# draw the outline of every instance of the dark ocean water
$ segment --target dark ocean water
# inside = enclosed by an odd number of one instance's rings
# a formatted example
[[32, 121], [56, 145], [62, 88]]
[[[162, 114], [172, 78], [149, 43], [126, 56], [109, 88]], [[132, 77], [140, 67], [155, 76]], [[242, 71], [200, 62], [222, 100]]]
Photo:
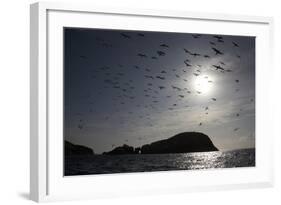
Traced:
[[255, 149], [240, 149], [242, 150], [226, 151], [189, 153], [167, 154], [156, 154], [134, 155], [111, 155], [113, 156], [105, 155], [81, 156], [73, 156], [65, 158], [65, 176], [76, 175], [104, 174], [113, 173], [143, 172], [158, 171], [181, 170], [191, 170], [200, 169], [221, 168], [246, 167], [251, 167], [255, 166]]

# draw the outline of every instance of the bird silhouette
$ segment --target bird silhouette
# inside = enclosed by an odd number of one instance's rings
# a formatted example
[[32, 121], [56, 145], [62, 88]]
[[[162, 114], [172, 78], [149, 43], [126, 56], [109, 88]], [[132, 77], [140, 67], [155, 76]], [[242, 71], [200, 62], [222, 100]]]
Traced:
[[132, 37], [124, 33], [121, 33], [121, 36], [125, 38], [130, 39]]
[[147, 78], [154, 79], [154, 77], [149, 75], [146, 75], [143, 77]]
[[173, 86], [172, 84], [172, 88], [177, 90], [180, 91], [181, 91], [181, 88], [180, 88], [176, 86]]
[[213, 47], [212, 48], [215, 53], [215, 55], [223, 55], [224, 53], [217, 49]]
[[144, 58], [148, 57], [147, 56], [147, 55], [140, 53], [138, 53], [138, 56]]
[[191, 54], [191, 52], [185, 48], [182, 49], [186, 52], [185, 53]]
[[192, 34], [192, 37], [196, 39], [201, 37], [201, 35], [199, 34]]
[[161, 44], [160, 47], [168, 48], [170, 47], [166, 44]]
[[165, 52], [161, 51], [157, 51], [157, 54], [160, 56], [165, 56]]
[[213, 37], [217, 39], [217, 41], [222, 40], [224, 38], [222, 36], [214, 35]]
[[163, 80], [165, 80], [165, 77], [160, 76], [156, 76], [156, 78]]
[[189, 55], [195, 56], [193, 57], [201, 56], [201, 54], [197, 53], [192, 53]]
[[214, 101], [217, 101], [217, 99], [215, 98], [210, 98]]
[[233, 46], [235, 47], [239, 47], [239, 46], [236, 42], [232, 42]]
[[224, 71], [225, 69], [219, 65], [211, 65], [217, 69], [215, 70], [219, 70]]
[[185, 60], [184, 62], [187, 67], [191, 67], [193, 65], [191, 65]]

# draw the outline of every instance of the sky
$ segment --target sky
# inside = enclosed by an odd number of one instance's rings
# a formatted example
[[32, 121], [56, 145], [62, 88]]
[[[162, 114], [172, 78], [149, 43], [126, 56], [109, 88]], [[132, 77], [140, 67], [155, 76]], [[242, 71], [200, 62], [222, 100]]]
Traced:
[[84, 145], [93, 149], [96, 154], [111, 150], [115, 147], [125, 144], [136, 147], [159, 140], [168, 138], [182, 132], [195, 131], [208, 135], [216, 147], [220, 150], [229, 150], [255, 147], [255, 37], [243, 36], [229, 36], [217, 34], [203, 34], [116, 30], [69, 28], [64, 28], [64, 139], [76, 144]]

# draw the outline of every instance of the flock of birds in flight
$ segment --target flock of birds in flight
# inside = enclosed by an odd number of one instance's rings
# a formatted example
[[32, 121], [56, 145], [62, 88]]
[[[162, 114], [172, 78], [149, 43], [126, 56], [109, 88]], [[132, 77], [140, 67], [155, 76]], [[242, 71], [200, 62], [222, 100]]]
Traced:
[[[145, 104], [141, 104], [136, 91], [137, 87], [134, 83], [134, 80], [124, 76], [126, 75], [126, 71], [121, 70], [126, 68], [121, 64], [117, 64], [118, 69], [114, 69], [109, 66], [104, 66], [95, 68], [91, 76], [92, 80], [103, 80], [103, 90], [100, 90], [97, 94], [102, 95], [105, 89], [114, 89], [110, 93], [116, 93], [116, 96], [112, 96], [112, 104], [117, 107], [116, 112], [120, 111], [120, 107], [125, 110], [128, 103], [133, 103], [136, 108], [135, 111], [128, 111], [128, 115], [136, 114], [136, 117], [147, 121], [151, 120], [152, 110], [156, 110], [159, 108], [158, 104], [160, 101], [159, 96], [165, 97], [174, 101], [167, 109], [171, 111], [179, 108], [179, 101], [180, 101], [189, 97], [187, 96], [193, 94], [198, 95], [202, 94], [202, 91], [188, 89], [187, 86], [183, 87], [167, 83], [168, 77], [172, 75], [174, 77], [185, 82], [189, 81], [188, 77], [194, 76], [197, 77], [203, 74], [203, 66], [199, 64], [194, 64], [195, 59], [202, 58], [206, 60], [216, 56], [224, 56], [224, 51], [218, 48], [220, 44], [230, 43], [231, 46], [238, 54], [240, 46], [238, 42], [226, 42], [223, 36], [213, 35], [208, 43], [209, 43], [211, 53], [206, 54], [194, 52], [186, 48], [182, 48], [182, 52], [187, 56], [183, 61], [182, 74], [178, 73], [178, 69], [164, 69], [153, 74], [153, 69], [144, 67], [139, 65], [133, 65], [132, 69], [141, 71], [140, 73], [136, 73], [136, 78], [143, 78], [143, 85], [138, 89], [142, 89], [143, 95], [140, 97], [147, 99]], [[159, 47], [153, 56], [141, 52], [134, 54], [142, 60], [160, 60], [169, 54], [170, 45], [163, 43], [159, 43]], [[227, 68], [227, 62], [220, 61], [209, 66], [215, 71], [222, 73], [229, 73], [234, 71], [231, 69]], [[136, 37], [137, 38], [145, 38], [147, 34], [141, 33], [136, 33], [132, 34], [124, 33], [119, 33], [120, 37], [129, 41]], [[97, 37], [96, 41], [102, 46], [109, 49], [114, 46], [103, 38]], [[83, 114], [79, 113], [77, 114], [80, 118], [77, 126], [80, 130], [84, 129], [85, 121], [83, 118]], [[209, 114], [210, 109], [210, 105], [203, 107], [203, 111], [206, 116]], [[202, 34], [192, 34], [192, 38], [195, 40], [201, 38]], [[141, 114], [137, 113], [139, 107], [146, 110], [146, 112]], [[171, 90], [172, 94], [162, 94], [160, 93], [166, 90]], [[205, 75], [204, 77], [208, 83], [215, 83]], [[87, 60], [88, 57], [84, 55], [80, 55], [81, 60]], [[214, 103], [218, 100], [215, 96], [209, 99]], [[241, 108], [234, 116], [239, 117], [242, 110]], [[199, 122], [197, 126], [203, 126], [204, 122]], [[108, 120], [111, 116], [109, 115], [104, 118], [104, 120]], [[232, 130], [235, 132], [241, 128], [237, 127]], [[241, 55], [235, 55], [236, 59], [240, 59]], [[89, 104], [94, 106], [95, 102], [90, 101]], [[236, 84], [240, 83], [239, 79], [235, 79]], [[90, 108], [89, 112], [93, 113], [94, 109]], [[149, 126], [154, 126], [154, 123], [149, 123]], [[125, 122], [120, 119], [121, 124]], [[236, 92], [238, 92], [239, 88], [236, 88]], [[189, 105], [184, 105], [184, 107], [189, 107]], [[142, 136], [137, 139], [142, 140]], [[122, 78], [126, 80], [122, 82]], [[253, 102], [252, 98], [249, 102]], [[128, 142], [128, 138], [124, 141]], [[111, 147], [115, 147], [114, 143]]]

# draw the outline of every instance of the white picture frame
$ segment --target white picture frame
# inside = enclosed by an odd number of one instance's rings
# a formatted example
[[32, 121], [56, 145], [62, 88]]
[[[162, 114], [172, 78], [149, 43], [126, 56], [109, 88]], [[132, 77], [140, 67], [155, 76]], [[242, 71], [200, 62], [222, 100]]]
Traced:
[[[272, 60], [272, 39], [273, 19], [269, 17], [246, 16], [178, 11], [166, 11], [114, 8], [98, 8], [94, 5], [85, 4], [53, 3], [40, 2], [31, 5], [30, 20], [30, 93], [31, 122], [30, 133], [30, 198], [36, 202], [47, 201], [79, 199], [164, 193], [169, 193], [193, 191], [218, 190], [240, 188], [263, 187], [273, 186], [273, 134], [270, 128], [271, 113], [267, 112], [265, 108], [270, 106], [270, 100], [267, 95], [271, 85], [269, 73], [266, 69], [270, 67]], [[132, 29], [138, 29], [164, 31], [171, 30], [183, 31], [178, 28], [182, 23], [195, 24], [191, 32], [202, 33], [216, 33], [216, 29], [220, 29], [220, 34], [256, 35], [257, 39], [256, 64], [256, 166], [252, 168], [218, 169], [211, 170], [177, 171], [145, 173], [119, 174], [67, 177], [63, 176], [62, 168], [63, 142], [61, 137], [62, 131], [62, 80], [62, 30], [63, 26]], [[157, 21], [158, 27], [149, 22]]]

